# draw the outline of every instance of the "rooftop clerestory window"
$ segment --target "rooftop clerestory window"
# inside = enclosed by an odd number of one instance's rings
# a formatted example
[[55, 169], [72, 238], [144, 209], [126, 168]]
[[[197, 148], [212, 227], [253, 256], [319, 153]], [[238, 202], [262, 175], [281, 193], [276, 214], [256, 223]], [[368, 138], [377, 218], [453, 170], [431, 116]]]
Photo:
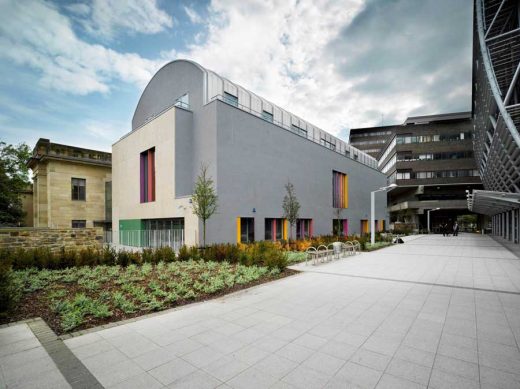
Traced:
[[188, 109], [190, 108], [189, 101], [189, 93], [185, 93], [185, 94], [178, 98], [175, 103], [174, 105], [181, 108]]
[[231, 94], [227, 92], [224, 92], [224, 94], [223, 98], [225, 102], [236, 107], [238, 107], [238, 97]]
[[273, 114], [270, 113], [266, 111], [262, 111], [262, 118], [267, 121], [273, 123]]

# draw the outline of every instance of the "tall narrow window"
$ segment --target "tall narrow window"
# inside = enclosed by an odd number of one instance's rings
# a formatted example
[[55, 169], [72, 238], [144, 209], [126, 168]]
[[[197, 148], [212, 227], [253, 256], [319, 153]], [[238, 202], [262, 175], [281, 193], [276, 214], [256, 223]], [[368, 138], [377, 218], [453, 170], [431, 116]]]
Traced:
[[155, 201], [155, 148], [152, 148], [146, 151], [145, 151], [140, 154], [140, 202], [142, 203], [151, 202]]
[[297, 239], [302, 239], [311, 238], [312, 236], [312, 219], [297, 219], [296, 226], [296, 235]]
[[284, 223], [285, 219], [279, 218], [265, 218], [265, 240], [270, 240], [274, 241], [278, 240], [287, 239], [286, 234]]
[[86, 179], [76, 178], [72, 178], [71, 181], [71, 199], [74, 200], [85, 201], [86, 199]]
[[237, 238], [238, 243], [247, 243], [254, 242], [254, 218], [242, 218], [238, 217], [237, 220]]
[[348, 177], [346, 174], [335, 171], [334, 170], [332, 175], [333, 199], [333, 208], [348, 208]]
[[370, 230], [369, 229], [369, 221], [366, 219], [361, 219], [360, 222], [360, 229], [361, 235], [368, 234]]
[[348, 219], [333, 219], [333, 227], [332, 229], [333, 235], [340, 236], [347, 236], [348, 234]]

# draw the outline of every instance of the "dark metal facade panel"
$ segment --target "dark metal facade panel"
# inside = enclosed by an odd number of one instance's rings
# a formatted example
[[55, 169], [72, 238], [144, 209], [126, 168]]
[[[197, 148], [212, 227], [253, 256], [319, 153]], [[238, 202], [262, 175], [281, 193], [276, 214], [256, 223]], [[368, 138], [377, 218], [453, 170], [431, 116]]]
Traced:
[[474, 60], [473, 73], [473, 98], [474, 148], [478, 167], [485, 189], [494, 191], [520, 193], [520, 137], [518, 130], [520, 119], [520, 3], [515, 0], [475, 0]]

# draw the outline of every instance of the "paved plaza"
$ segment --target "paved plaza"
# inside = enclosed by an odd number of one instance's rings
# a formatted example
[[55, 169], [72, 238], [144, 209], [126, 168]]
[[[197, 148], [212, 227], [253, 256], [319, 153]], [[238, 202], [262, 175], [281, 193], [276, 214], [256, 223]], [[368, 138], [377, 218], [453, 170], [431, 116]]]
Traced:
[[[113, 388], [424, 388], [520, 388], [520, 260], [488, 236], [462, 234], [458, 237], [427, 236], [411, 237], [406, 243], [316, 266], [297, 265], [303, 273], [231, 295], [111, 328], [68, 339], [64, 342], [103, 386]], [[9, 372], [9, 356], [4, 344], [0, 342], [0, 359], [5, 385]], [[6, 331], [15, 331], [10, 328], [0, 330], [0, 341], [4, 341]]]

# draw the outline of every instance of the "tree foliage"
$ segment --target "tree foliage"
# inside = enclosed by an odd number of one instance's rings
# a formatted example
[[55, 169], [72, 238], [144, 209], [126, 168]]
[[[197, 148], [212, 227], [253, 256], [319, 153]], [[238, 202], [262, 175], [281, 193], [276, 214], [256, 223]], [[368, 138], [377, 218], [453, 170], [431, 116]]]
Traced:
[[23, 220], [24, 213], [20, 196], [21, 192], [27, 188], [30, 183], [29, 172], [26, 164], [31, 154], [29, 147], [24, 143], [16, 145], [7, 144], [4, 142], [0, 142], [0, 225], [16, 225]]
[[294, 185], [289, 181], [285, 186], [286, 191], [286, 195], [284, 197], [282, 206], [284, 214], [284, 218], [288, 220], [291, 227], [290, 232], [290, 236], [292, 240], [292, 233], [293, 227], [296, 223], [299, 216], [300, 205], [295, 194]]
[[218, 197], [214, 185], [214, 181], [208, 174], [208, 166], [202, 163], [200, 170], [200, 172], [195, 185], [192, 197], [192, 203], [193, 213], [200, 218], [203, 224], [203, 245], [206, 246], [206, 222], [210, 217], [216, 213], [218, 205]]

